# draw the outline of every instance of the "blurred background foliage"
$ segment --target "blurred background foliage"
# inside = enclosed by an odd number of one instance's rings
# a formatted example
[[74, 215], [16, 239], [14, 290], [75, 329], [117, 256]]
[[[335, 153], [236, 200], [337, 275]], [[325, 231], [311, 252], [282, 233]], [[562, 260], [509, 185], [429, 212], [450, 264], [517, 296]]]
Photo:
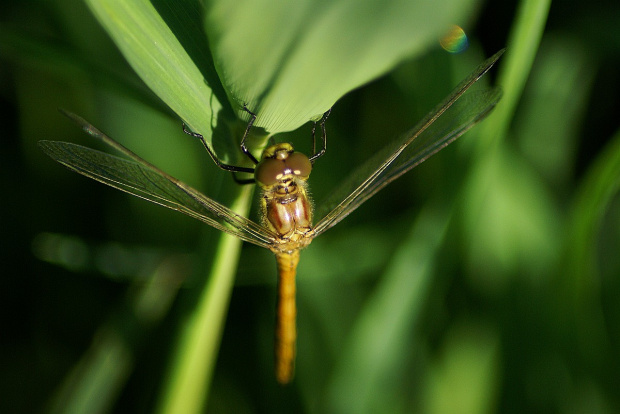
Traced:
[[[620, 7], [614, 1], [576, 2], [560, 0], [552, 3], [545, 23], [544, 3], [533, 1], [479, 2], [461, 24], [469, 36], [470, 49], [452, 56], [437, 45], [413, 56], [390, 73], [346, 95], [335, 106], [328, 124], [329, 153], [318, 162], [310, 184], [318, 202], [340, 178], [389, 140], [411, 127], [479, 62], [506, 45], [510, 49], [486, 82], [505, 79], [505, 106], [455, 144], [395, 182], [303, 252], [298, 276], [299, 336], [296, 381], [286, 389], [276, 385], [272, 373], [275, 266], [270, 252], [244, 245], [208, 399], [207, 412], [241, 412], [610, 413], [620, 412], [617, 390], [620, 330], [620, 202], [617, 193], [620, 176], [620, 30]], [[152, 412], [159, 403], [181, 322], [194, 304], [219, 233], [195, 221], [89, 181], [52, 163], [35, 145], [40, 138], [86, 142], [85, 135], [56, 111], [57, 106], [75, 111], [155, 165], [212, 195], [234, 183], [228, 175], [218, 171], [198, 144], [180, 131], [180, 121], [136, 76], [82, 1], [53, 1], [4, 1], [0, 6], [0, 104], [2, 108], [0, 167], [2, 189], [0, 391], [1, 412]], [[534, 46], [534, 63], [512, 61], [522, 44]], [[286, 137], [303, 149], [310, 133], [308, 124]], [[545, 25], [539, 47], [536, 32], [526, 28], [538, 20]], [[543, 16], [520, 15], [520, 10], [538, 9]], [[522, 73], [523, 88], [508, 72]]]

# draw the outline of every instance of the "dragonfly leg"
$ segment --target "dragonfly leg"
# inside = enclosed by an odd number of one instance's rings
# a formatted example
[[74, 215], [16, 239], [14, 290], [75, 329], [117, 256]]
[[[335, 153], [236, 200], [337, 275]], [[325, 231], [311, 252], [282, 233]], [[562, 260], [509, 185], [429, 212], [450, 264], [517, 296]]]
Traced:
[[[226, 164], [219, 160], [216, 155], [211, 149], [202, 135], [193, 131], [189, 130], [185, 124], [183, 124], [183, 131], [187, 134], [191, 136], [199, 139], [216, 165], [220, 168], [226, 171], [229, 171], [234, 173], [239, 172], [250, 173], [254, 173], [254, 168], [237, 166]], [[235, 181], [242, 182], [237, 179], [235, 176]], [[252, 183], [254, 180], [251, 180]]]
[[313, 154], [309, 159], [312, 163], [325, 154], [326, 150], [326, 128], [325, 124], [331, 112], [332, 108], [324, 113], [320, 121], [321, 135], [321, 139], [323, 144], [321, 149], [317, 153], [316, 148], [316, 135], [315, 137], [316, 127], [318, 122], [314, 122], [311, 133], [313, 142]]
[[240, 146], [241, 150], [256, 166], [259, 162], [250, 152], [247, 148], [245, 143], [251, 129], [256, 119], [256, 114], [250, 111], [247, 107], [245, 103], [243, 105], [243, 110], [249, 114], [250, 114], [250, 119], [246, 127]]

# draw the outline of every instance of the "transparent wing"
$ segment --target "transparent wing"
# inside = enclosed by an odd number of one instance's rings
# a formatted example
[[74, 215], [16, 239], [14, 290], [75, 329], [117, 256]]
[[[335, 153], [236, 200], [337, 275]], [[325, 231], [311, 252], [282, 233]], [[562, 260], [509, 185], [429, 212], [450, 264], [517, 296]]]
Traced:
[[464, 93], [488, 71], [505, 51], [501, 50], [484, 62], [456, 87], [451, 94], [432, 111], [414, 128], [376, 154], [356, 170], [325, 200], [317, 205], [318, 210], [316, 216], [320, 218], [314, 228], [315, 234], [319, 235], [336, 224], [388, 184], [424, 161], [459, 137], [489, 114], [501, 97], [501, 91], [497, 89], [471, 93], [460, 99]]
[[267, 229], [231, 210], [157, 168], [98, 130], [86, 121], [75, 114], [63, 111], [66, 115], [77, 123], [92, 136], [101, 140], [130, 158], [126, 159], [71, 143], [52, 141], [40, 141], [39, 145], [44, 152], [56, 161], [76, 172], [120, 190], [152, 202], [186, 214], [220, 230], [238, 237], [243, 240], [269, 249], [275, 240], [275, 235]]

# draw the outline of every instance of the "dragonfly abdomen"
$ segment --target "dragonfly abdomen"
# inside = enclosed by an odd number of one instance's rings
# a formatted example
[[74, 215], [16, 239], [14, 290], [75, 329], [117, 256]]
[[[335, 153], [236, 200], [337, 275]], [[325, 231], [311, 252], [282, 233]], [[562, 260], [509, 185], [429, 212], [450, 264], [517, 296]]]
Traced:
[[294, 375], [294, 365], [296, 350], [296, 291], [295, 282], [296, 270], [299, 260], [299, 250], [295, 250], [290, 253], [284, 253], [276, 254], [277, 265], [278, 269], [278, 281], [276, 315], [275, 348], [275, 372], [277, 381], [281, 384], [286, 384], [290, 382]]

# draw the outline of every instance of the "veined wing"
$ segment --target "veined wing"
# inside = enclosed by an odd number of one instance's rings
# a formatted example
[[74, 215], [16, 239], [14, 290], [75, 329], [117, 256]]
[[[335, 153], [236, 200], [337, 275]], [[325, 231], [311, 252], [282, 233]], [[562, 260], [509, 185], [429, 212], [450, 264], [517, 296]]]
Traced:
[[238, 237], [243, 240], [269, 249], [275, 239], [275, 235], [267, 229], [240, 215], [152, 165], [131, 151], [107, 136], [79, 116], [63, 111], [66, 115], [77, 123], [90, 135], [101, 140], [130, 158], [126, 159], [71, 143], [52, 141], [40, 141], [39, 145], [45, 153], [58, 162], [76, 172], [120, 190], [152, 202], [186, 214], [220, 230]]
[[318, 209], [316, 216], [321, 218], [314, 227], [315, 234], [319, 235], [340, 221], [388, 184], [424, 161], [459, 137], [489, 114], [502, 96], [499, 88], [462, 95], [489, 70], [505, 50], [501, 50], [484, 62], [456, 87], [451, 94], [432, 111], [415, 127], [399, 139], [388, 145], [359, 167], [324, 201], [316, 205]]

